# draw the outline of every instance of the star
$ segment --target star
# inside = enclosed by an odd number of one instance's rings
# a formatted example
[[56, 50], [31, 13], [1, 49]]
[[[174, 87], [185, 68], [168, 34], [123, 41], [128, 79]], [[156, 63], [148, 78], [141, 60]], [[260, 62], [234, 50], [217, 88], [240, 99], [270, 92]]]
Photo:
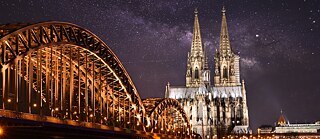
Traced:
[[[185, 85], [186, 58], [192, 42], [194, 15], [194, 9], [198, 7], [202, 40], [208, 53], [209, 68], [213, 70], [215, 49], [218, 49], [220, 40], [221, 12], [222, 4], [227, 8], [227, 18], [231, 47], [234, 52], [239, 52], [240, 59], [255, 59], [257, 68], [253, 68], [240, 62], [241, 70], [241, 78], [247, 80], [249, 112], [253, 131], [261, 124], [272, 124], [277, 117], [273, 114], [280, 111], [280, 107], [284, 107], [293, 119], [312, 121], [317, 120], [319, 111], [313, 107], [319, 105], [316, 98], [320, 98], [318, 83], [320, 79], [318, 72], [320, 55], [318, 55], [320, 40], [319, 21], [320, 17], [319, 0], [262, 0], [242, 1], [186, 0], [107, 0], [96, 0], [92, 1], [82, 0], [73, 1], [61, 0], [36, 1], [32, 0], [26, 1], [0, 0], [0, 24], [17, 23], [34, 23], [53, 20], [69, 22], [89, 30], [95, 34], [105, 42], [121, 61], [128, 72], [137, 88], [141, 98], [164, 96], [164, 85], [169, 81], [177, 85]], [[290, 97], [292, 90], [302, 93], [297, 97]], [[284, 100], [285, 96], [290, 98]], [[265, 121], [259, 119], [266, 119]]]

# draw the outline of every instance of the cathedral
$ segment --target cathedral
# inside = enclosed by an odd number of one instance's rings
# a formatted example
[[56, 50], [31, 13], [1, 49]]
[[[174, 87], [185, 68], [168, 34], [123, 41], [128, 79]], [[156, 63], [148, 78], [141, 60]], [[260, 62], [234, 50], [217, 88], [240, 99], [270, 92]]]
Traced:
[[228, 31], [226, 17], [226, 11], [223, 7], [222, 12], [222, 18], [219, 49], [215, 53], [214, 60], [213, 85], [211, 82], [210, 72], [208, 62], [207, 54], [205, 51], [201, 36], [197, 10], [195, 10], [194, 28], [193, 33], [191, 50], [188, 54], [186, 74], [186, 86], [175, 86], [168, 84], [166, 87], [165, 97], [177, 99], [181, 104], [188, 116], [191, 124], [193, 132], [197, 133], [204, 138], [212, 138], [220, 135], [233, 134], [247, 134], [251, 132], [249, 128], [249, 120], [245, 84], [244, 80], [240, 81], [239, 61], [240, 57], [232, 52]]

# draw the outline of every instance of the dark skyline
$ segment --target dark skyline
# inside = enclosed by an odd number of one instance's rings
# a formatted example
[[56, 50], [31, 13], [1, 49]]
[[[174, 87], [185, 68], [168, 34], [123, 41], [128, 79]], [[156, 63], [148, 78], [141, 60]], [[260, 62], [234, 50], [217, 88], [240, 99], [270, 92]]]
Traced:
[[102, 0], [87, 1], [83, 0], [59, 0], [51, 1], [39, 0], [35, 1], [9, 0], [0, 1], [0, 24], [15, 23], [31, 23], [47, 21], [62, 21], [74, 23], [90, 30], [101, 38], [115, 53], [124, 65], [134, 82], [142, 98], [157, 97], [163, 97], [166, 83], [169, 82], [173, 85], [185, 85], [187, 54], [190, 50], [194, 16], [193, 10], [198, 7], [201, 32], [209, 59], [209, 68], [213, 71], [213, 62], [214, 50], [218, 48], [221, 19], [221, 9], [224, 4], [227, 10], [227, 19], [232, 50], [239, 54], [241, 58], [241, 78], [246, 81], [248, 106], [251, 126], [254, 130], [262, 124], [272, 124], [277, 121], [282, 108], [290, 122], [313, 122], [320, 119], [319, 105], [320, 91], [319, 85], [320, 81], [320, 38], [320, 1], [314, 0], [266, 0], [262, 1], [252, 0], [227, 0], [223, 1], [211, 0], [117, 0], [110, 1]]

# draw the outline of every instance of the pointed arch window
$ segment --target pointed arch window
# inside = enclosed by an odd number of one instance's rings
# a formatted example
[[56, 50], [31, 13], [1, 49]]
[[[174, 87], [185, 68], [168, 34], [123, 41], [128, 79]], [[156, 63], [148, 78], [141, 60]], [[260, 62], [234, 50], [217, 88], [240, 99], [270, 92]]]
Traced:
[[223, 70], [223, 78], [226, 78], [227, 80], [228, 76], [228, 70], [224, 65]]
[[243, 119], [243, 112], [241, 108], [241, 106], [237, 111], [237, 118], [241, 119], [242, 117]]
[[196, 66], [195, 73], [195, 79], [199, 79], [199, 71], [197, 67]]
[[236, 116], [235, 114], [236, 114], [235, 110], [236, 111], [234, 106], [231, 106], [231, 118], [233, 118], [233, 121]]

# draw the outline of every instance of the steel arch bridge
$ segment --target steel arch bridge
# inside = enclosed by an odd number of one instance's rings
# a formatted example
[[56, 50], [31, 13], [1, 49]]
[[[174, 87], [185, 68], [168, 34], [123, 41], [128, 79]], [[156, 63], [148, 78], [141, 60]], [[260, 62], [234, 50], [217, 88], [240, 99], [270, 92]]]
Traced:
[[145, 107], [147, 116], [148, 118], [148, 123], [146, 127], [148, 132], [162, 133], [169, 134], [178, 135], [182, 133], [183, 135], [188, 134], [189, 134], [190, 130], [189, 129], [190, 126], [189, 119], [178, 101], [174, 99], [168, 98], [150, 98], [142, 101]]
[[129, 75], [117, 57], [111, 50], [101, 39], [91, 32], [81, 27], [74, 24], [62, 22], [43, 22], [45, 23], [27, 24], [12, 24], [0, 26], [0, 66], [1, 72], [0, 76], [1, 106], [0, 115], [5, 117], [72, 125], [75, 126], [84, 126], [90, 128], [108, 129], [108, 127], [116, 127], [122, 129], [127, 129], [149, 133], [155, 133], [183, 137], [192, 137], [192, 134], [189, 121], [183, 109], [176, 100], [171, 99], [153, 98], [142, 101]]

